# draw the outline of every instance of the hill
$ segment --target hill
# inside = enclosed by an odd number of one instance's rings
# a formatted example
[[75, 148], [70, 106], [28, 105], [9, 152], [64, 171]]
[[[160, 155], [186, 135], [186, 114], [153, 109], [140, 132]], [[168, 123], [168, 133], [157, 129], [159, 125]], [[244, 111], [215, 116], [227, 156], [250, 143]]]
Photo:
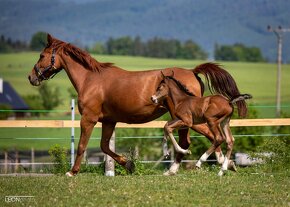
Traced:
[[[289, 27], [290, 12], [289, 14], [290, 1], [284, 0], [259, 0], [255, 1], [247, 0], [221, 0], [217, 1], [205, 0], [159, 0], [161, 1], [151, 0], [142, 1], [128, 0], [121, 1], [113, 0], [75, 0], [71, 1], [67, 0], [52, 0], [48, 1], [42, 0], [0, 0], [1, 5], [0, 10], [0, 22], [1, 34], [11, 38], [29, 41], [32, 35], [38, 31], [43, 31], [48, 32], [63, 40], [80, 44], [86, 46], [98, 41], [105, 41], [110, 37], [118, 37], [127, 35], [132, 36], [139, 36], [144, 40], [157, 36], [165, 38], [173, 38], [181, 40], [191, 39], [198, 43], [212, 56], [214, 44], [225, 44], [242, 43], [249, 46], [256, 46], [262, 49], [265, 56], [272, 61], [276, 59], [276, 38], [273, 33], [268, 32], [266, 28], [269, 24], [275, 27], [279, 25]], [[284, 47], [284, 60], [290, 61], [290, 48]], [[285, 36], [285, 45], [289, 45], [290, 41], [290, 33]]]

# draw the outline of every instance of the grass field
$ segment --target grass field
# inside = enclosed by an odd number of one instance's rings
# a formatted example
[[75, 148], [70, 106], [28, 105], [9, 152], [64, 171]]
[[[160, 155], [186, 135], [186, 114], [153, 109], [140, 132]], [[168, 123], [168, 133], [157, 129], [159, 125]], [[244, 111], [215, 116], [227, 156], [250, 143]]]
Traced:
[[[254, 98], [251, 102], [258, 105], [271, 105], [275, 104], [276, 88], [276, 64], [262, 63], [225, 62], [220, 62], [230, 73], [236, 81], [242, 93], [251, 93]], [[27, 80], [27, 76], [38, 59], [40, 53], [26, 52], [28, 53], [4, 54], [0, 54], [0, 76], [11, 83], [16, 90], [22, 95], [36, 93], [36, 87], [31, 86]], [[110, 56], [104, 55], [100, 56], [93, 55], [94, 58], [101, 62], [112, 62], [116, 65], [127, 70], [146, 70], [176, 66], [190, 69], [206, 61], [185, 60], [163, 59], [137, 57], [117, 56]], [[290, 65], [283, 65], [282, 70], [282, 83], [281, 87], [282, 95], [282, 104], [290, 104]], [[48, 83], [52, 87], [57, 86], [61, 88], [62, 96], [65, 100], [68, 98], [67, 88], [71, 87], [71, 84], [64, 71], [63, 71]], [[68, 104], [69, 100], [60, 107], [63, 109], [69, 108]]]
[[[241, 168], [239, 173], [230, 173], [221, 178], [216, 175], [217, 171], [213, 171], [207, 170], [184, 172], [176, 176], [169, 177], [158, 175], [105, 177], [92, 174], [81, 174], [72, 178], [68, 178], [64, 176], [36, 177], [0, 177], [0, 205], [5, 206], [103, 206], [171, 206], [258, 206], [274, 206], [285, 207], [290, 205], [289, 187], [290, 183], [289, 174], [265, 174], [253, 173]], [[5, 196], [34, 196], [33, 198], [25, 199], [20, 202], [9, 203], [5, 202]]]

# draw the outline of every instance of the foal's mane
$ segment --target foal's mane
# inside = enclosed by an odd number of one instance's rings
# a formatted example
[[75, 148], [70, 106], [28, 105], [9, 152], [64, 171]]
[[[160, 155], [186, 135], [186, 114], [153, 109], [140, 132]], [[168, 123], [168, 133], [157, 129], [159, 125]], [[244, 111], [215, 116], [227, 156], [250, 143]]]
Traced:
[[101, 63], [97, 61], [93, 58], [91, 56], [88, 52], [84, 51], [77, 47], [69, 43], [62, 42], [55, 45], [58, 47], [62, 46], [62, 48], [65, 54], [70, 56], [75, 60], [85, 67], [87, 69], [92, 71], [96, 71], [100, 72], [101, 70], [109, 67], [113, 65], [113, 63]]
[[172, 80], [177, 84], [177, 85], [180, 89], [188, 95], [191, 96], [196, 96], [191, 92], [190, 92], [186, 86], [176, 79], [174, 77], [170, 76], [166, 76], [164, 77]]

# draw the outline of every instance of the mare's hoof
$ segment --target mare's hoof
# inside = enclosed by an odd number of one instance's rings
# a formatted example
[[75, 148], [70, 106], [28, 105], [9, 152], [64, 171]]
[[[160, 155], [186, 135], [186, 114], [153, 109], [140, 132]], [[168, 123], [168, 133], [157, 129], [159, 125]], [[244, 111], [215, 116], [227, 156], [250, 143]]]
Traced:
[[73, 177], [75, 175], [70, 171], [65, 174], [67, 177]]
[[135, 165], [133, 161], [129, 160], [128, 160], [125, 165], [125, 167], [130, 174], [132, 174], [133, 173], [135, 169]]
[[192, 154], [190, 150], [187, 150], [187, 154], [189, 155]]
[[230, 161], [228, 165], [228, 169], [232, 171], [237, 172], [237, 168], [233, 160], [230, 160]]

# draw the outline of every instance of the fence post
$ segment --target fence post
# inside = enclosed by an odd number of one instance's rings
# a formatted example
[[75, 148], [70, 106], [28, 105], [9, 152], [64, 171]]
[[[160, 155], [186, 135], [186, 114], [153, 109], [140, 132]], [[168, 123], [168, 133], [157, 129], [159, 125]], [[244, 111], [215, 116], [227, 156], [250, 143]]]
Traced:
[[74, 142], [75, 132], [74, 128], [75, 112], [75, 99], [72, 99], [71, 102], [71, 118], [72, 122], [71, 133], [71, 166], [75, 165], [74, 164]]
[[31, 149], [31, 164], [32, 162], [31, 167], [32, 172], [35, 172], [35, 162], [34, 164], [35, 160], [35, 154], [33, 146]]
[[[115, 164], [114, 159], [109, 156], [110, 155], [105, 154], [104, 159], [105, 157], [105, 176], [115, 176]], [[115, 131], [114, 131], [110, 140], [109, 144], [109, 148], [114, 152], [115, 152]]]
[[4, 173], [7, 174], [8, 172], [8, 151], [5, 150], [4, 155], [5, 162], [4, 160], [5, 163], [4, 168]]

